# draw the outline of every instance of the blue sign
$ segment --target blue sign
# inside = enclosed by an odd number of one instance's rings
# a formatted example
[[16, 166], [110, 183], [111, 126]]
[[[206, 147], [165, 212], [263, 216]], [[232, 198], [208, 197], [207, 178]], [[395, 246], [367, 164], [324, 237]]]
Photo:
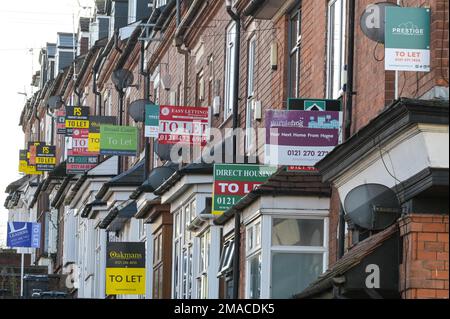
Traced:
[[37, 223], [17, 222], [8, 222], [7, 227], [7, 246], [13, 248], [20, 248], [18, 247], [27, 248], [40, 248], [41, 228], [41, 224]]

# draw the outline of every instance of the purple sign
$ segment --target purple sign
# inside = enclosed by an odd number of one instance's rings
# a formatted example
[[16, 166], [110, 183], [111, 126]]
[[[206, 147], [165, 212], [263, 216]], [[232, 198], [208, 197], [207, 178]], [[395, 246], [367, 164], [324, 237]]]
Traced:
[[266, 112], [266, 133], [265, 162], [270, 165], [313, 166], [330, 152], [340, 141], [342, 122], [342, 112], [328, 111], [316, 111], [270, 110]]

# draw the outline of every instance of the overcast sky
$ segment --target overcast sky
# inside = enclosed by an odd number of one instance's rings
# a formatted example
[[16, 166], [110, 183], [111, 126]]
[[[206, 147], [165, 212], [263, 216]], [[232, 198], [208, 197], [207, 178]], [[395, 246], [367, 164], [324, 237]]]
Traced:
[[81, 9], [79, 5], [84, 6], [92, 6], [94, 0], [23, 0], [21, 1], [2, 1], [0, 11], [0, 93], [2, 105], [0, 119], [0, 133], [2, 145], [2, 150], [0, 156], [0, 247], [6, 243], [6, 231], [7, 211], [3, 206], [6, 196], [4, 192], [8, 184], [19, 178], [18, 167], [18, 161], [19, 149], [23, 148], [24, 138], [19, 122], [20, 115], [26, 98], [16, 92], [25, 92], [29, 96], [33, 93], [30, 85], [33, 72], [39, 69], [38, 58], [40, 49], [48, 42], [56, 42], [56, 32], [74, 32], [74, 15], [77, 22], [79, 15], [85, 16], [89, 11]]

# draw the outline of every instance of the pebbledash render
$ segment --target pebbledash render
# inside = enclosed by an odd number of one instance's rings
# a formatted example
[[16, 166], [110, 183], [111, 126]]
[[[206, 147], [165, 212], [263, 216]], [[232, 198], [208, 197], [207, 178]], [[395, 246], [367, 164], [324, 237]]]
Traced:
[[[57, 146], [57, 165], [54, 171], [22, 179], [8, 187], [9, 196], [5, 204], [11, 220], [40, 222], [43, 228], [40, 248], [32, 254], [32, 263], [48, 267], [48, 274], [59, 275], [74, 298], [174, 298], [178, 299], [251, 298], [448, 298], [449, 270], [448, 213], [448, 4], [445, 0], [403, 1], [403, 6], [429, 8], [431, 12], [431, 72], [404, 72], [384, 71], [384, 46], [370, 40], [359, 26], [360, 17], [373, 1], [364, 0], [210, 1], [177, 1], [96, 1], [95, 14], [87, 20], [81, 19], [77, 34], [58, 34], [55, 44], [49, 43], [41, 49], [38, 90], [24, 105], [20, 118], [25, 142], [40, 140]], [[255, 129], [264, 128], [266, 110], [286, 109], [289, 98], [303, 98], [340, 100], [344, 108], [343, 142], [316, 165], [316, 171], [291, 171], [281, 166], [263, 185], [249, 193], [221, 216], [212, 214], [213, 164], [200, 161], [176, 165], [167, 160], [167, 150], [152, 139], [145, 139], [143, 125], [134, 121], [130, 107], [136, 100], [149, 100], [158, 105], [211, 107], [210, 126], [221, 130], [237, 127], [245, 131], [237, 139], [237, 150], [243, 155], [257, 155], [263, 165], [265, 137]], [[91, 115], [122, 118], [121, 125], [136, 126], [139, 132], [138, 157], [100, 157], [98, 165], [83, 174], [67, 174], [66, 139], [57, 133], [56, 112], [48, 106], [58, 96], [63, 105], [89, 106]], [[355, 187], [371, 183], [385, 185], [396, 193], [402, 208], [397, 220], [385, 229], [374, 231], [361, 229], [345, 216], [341, 207], [346, 196]], [[105, 295], [106, 242], [144, 242], [146, 249], [146, 293], [141, 295]], [[134, 81], [124, 90], [118, 90], [114, 76], [121, 69], [130, 70]], [[66, 37], [77, 41], [76, 53], [67, 64], [63, 54], [74, 49], [59, 45]], [[224, 137], [216, 146], [226, 152]]]

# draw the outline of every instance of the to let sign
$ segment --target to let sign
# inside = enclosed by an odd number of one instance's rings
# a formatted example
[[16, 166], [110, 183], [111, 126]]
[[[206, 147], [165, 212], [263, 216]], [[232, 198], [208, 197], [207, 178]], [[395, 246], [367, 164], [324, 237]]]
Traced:
[[136, 127], [123, 126], [101, 125], [100, 128], [100, 154], [103, 155], [133, 156], [136, 156], [137, 152], [137, 138], [138, 132]]
[[243, 197], [262, 184], [267, 181], [269, 177], [275, 173], [277, 169], [276, 167], [256, 165], [226, 164], [214, 164], [214, 173], [213, 206], [212, 210], [213, 214], [218, 215], [222, 214], [233, 206]]
[[265, 160], [266, 164], [275, 165], [302, 166], [313, 166], [330, 152], [339, 144], [342, 122], [342, 112], [310, 111], [298, 111], [270, 110], [266, 112], [266, 133]]
[[385, 30], [385, 70], [403, 71], [430, 72], [430, 40], [431, 10], [427, 8], [410, 8], [391, 6], [386, 7]]
[[51, 171], [55, 168], [56, 162], [56, 147], [47, 145], [40, 143], [36, 148], [36, 159], [35, 157], [36, 169], [39, 171]]
[[88, 138], [88, 151], [94, 153], [99, 154], [100, 150], [100, 125], [105, 124], [112, 125], [116, 124], [117, 118], [113, 116], [90, 116], [89, 120], [90, 124]]
[[66, 121], [65, 119], [66, 134], [70, 136], [72, 135], [72, 129], [89, 129], [89, 107], [81, 107], [67, 106], [66, 109]]
[[8, 222], [7, 227], [7, 246], [14, 248], [39, 248], [40, 246], [41, 228], [41, 224], [37, 223], [19, 222]]
[[145, 243], [141, 242], [108, 242], [107, 246], [106, 267], [106, 295], [140, 295], [145, 294], [146, 289], [145, 270]]
[[207, 107], [166, 106], [160, 106], [159, 130], [158, 139], [159, 144], [179, 144], [177, 143], [192, 145], [194, 144], [204, 146], [207, 144], [207, 139], [209, 132], [209, 108]]

